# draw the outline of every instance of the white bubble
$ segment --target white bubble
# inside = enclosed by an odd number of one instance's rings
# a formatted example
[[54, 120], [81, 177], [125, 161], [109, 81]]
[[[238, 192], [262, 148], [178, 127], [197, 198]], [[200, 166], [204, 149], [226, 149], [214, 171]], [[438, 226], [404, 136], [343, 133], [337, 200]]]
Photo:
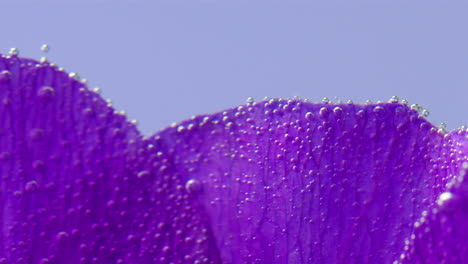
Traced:
[[468, 162], [463, 162], [462, 166], [465, 170], [466, 169], [468, 168]]
[[447, 201], [453, 198], [453, 194], [450, 192], [445, 192], [440, 195], [438, 201], [437, 199], [437, 203], [441, 206]]
[[389, 100], [390, 103], [398, 103], [399, 102], [399, 98], [396, 96], [392, 96]]
[[31, 192], [37, 190], [38, 186], [39, 186], [37, 182], [38, 181], [33, 180], [26, 183], [25, 188], [25, 189], [27, 192]]
[[188, 193], [195, 193], [200, 191], [202, 187], [200, 182], [198, 180], [194, 179], [190, 179], [186, 182], [185, 186], [185, 190], [186, 189]]
[[41, 51], [46, 53], [50, 50], [50, 46], [47, 44], [43, 44], [40, 49], [41, 49]]
[[19, 55], [19, 50], [16, 48], [11, 48], [8, 53], [8, 54], [12, 56], [16, 56]]

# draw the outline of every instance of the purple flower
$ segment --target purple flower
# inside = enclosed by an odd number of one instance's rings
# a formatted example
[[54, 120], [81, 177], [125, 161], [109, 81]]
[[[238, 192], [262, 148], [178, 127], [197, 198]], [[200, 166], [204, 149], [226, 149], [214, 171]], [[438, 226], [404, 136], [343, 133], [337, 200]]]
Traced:
[[365, 105], [343, 104], [314, 104], [298, 100], [272, 100], [244, 105], [215, 114], [196, 117], [165, 129], [149, 138], [144, 138], [133, 124], [82, 83], [52, 65], [12, 56], [0, 58], [0, 263], [269, 263], [468, 263], [468, 182], [463, 178], [467, 159], [467, 133], [462, 130], [445, 134], [426, 121], [418, 112], [398, 103], [382, 103]]

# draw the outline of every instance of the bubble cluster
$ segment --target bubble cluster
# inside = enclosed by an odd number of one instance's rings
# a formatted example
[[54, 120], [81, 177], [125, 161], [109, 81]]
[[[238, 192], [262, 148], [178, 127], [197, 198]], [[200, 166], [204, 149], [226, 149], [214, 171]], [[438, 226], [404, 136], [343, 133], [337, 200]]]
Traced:
[[76, 75], [71, 75], [53, 65], [21, 59], [12, 53], [7, 56], [0, 56], [0, 88], [8, 87], [9, 93], [0, 93], [0, 111], [2, 118], [0, 129], [0, 172], [4, 198], [3, 210], [10, 216], [3, 223], [5, 231], [0, 239], [0, 263], [213, 263], [219, 263], [219, 257], [210, 250], [213, 242], [207, 225], [197, 203], [192, 199], [199, 190], [198, 180], [188, 184], [171, 165], [169, 154], [149, 146], [135, 127], [96, 93], [86, 88]]
[[[416, 225], [421, 225], [421, 215], [425, 215], [435, 205], [450, 179], [451, 172], [459, 169], [465, 156], [459, 153], [443, 134], [421, 117], [418, 106], [409, 107], [397, 102], [360, 104], [333, 104], [327, 100], [320, 104], [313, 104], [300, 100], [268, 99], [225, 111], [206, 117], [197, 117], [166, 129], [150, 140], [155, 149], [163, 148], [163, 153], [174, 153], [171, 160], [184, 180], [186, 193], [193, 194], [192, 187], [196, 181], [203, 182], [203, 193], [196, 197], [207, 214], [222, 259], [228, 263], [307, 263], [315, 261], [337, 263], [344, 260], [348, 263], [390, 263], [399, 257], [405, 247], [404, 240], [409, 238]], [[249, 252], [241, 255], [235, 252]], [[365, 262], [359, 256], [366, 256]], [[193, 129], [185, 129], [189, 124]]]
[[[447, 133], [425, 121], [423, 107], [393, 98], [388, 103], [344, 104], [336, 97], [337, 105], [326, 99], [321, 103], [312, 103], [299, 99], [267, 99], [263, 101], [248, 99], [247, 104], [210, 115], [197, 116], [171, 126], [149, 138], [143, 138], [133, 122], [117, 111], [95, 91], [87, 88], [76, 74], [70, 74], [51, 64], [20, 59], [15, 51], [0, 58], [0, 87], [7, 87], [9, 92], [1, 94], [0, 159], [0, 182], [4, 189], [4, 231], [0, 241], [0, 263], [332, 263], [398, 263], [413, 260], [423, 244], [428, 253], [459, 257], [439, 241], [450, 244], [446, 237], [457, 239], [467, 234], [460, 209], [468, 200], [464, 192], [467, 183], [461, 172], [466, 164], [466, 131]], [[457, 250], [465, 254], [467, 248], [460, 244]]]

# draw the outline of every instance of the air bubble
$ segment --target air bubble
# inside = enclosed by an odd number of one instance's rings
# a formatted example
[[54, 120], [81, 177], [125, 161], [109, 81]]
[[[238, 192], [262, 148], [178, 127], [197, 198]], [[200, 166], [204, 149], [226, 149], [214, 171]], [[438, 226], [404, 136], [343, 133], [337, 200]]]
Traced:
[[12, 78], [12, 75], [10, 71], [4, 70], [0, 72], [0, 84], [3, 83], [9, 82]]
[[16, 56], [19, 55], [19, 50], [16, 48], [11, 48], [8, 53], [8, 54], [12, 56]]
[[413, 110], [416, 110], [418, 113], [422, 111], [422, 107], [418, 104], [413, 104], [409, 107]]
[[38, 185], [37, 181], [33, 180], [26, 183], [25, 187], [25, 191], [30, 192], [32, 192], [38, 189], [39, 183]]
[[334, 114], [339, 117], [342, 116], [343, 113], [343, 109], [340, 107], [335, 107], [333, 110]]
[[63, 231], [58, 233], [57, 233], [56, 238], [59, 242], [60, 241], [64, 240], [69, 237], [69, 234], [66, 232]]
[[464, 169], [468, 169], [468, 162], [463, 162], [462, 166]]
[[450, 192], [445, 192], [440, 195], [438, 201], [437, 199], [437, 203], [441, 206], [449, 200], [453, 198], [453, 194]]
[[196, 193], [200, 191], [201, 191], [202, 186], [200, 182], [198, 180], [194, 179], [191, 179], [187, 181], [185, 185], [185, 188], [188, 193]]
[[43, 44], [40, 48], [42, 52], [46, 52], [45, 53], [49, 52], [50, 48], [51, 47], [47, 44]]
[[389, 100], [390, 103], [398, 103], [399, 102], [399, 98], [396, 96], [392, 96]]
[[150, 172], [146, 170], [142, 170], [144, 171], [140, 171], [137, 175], [137, 177], [141, 179], [141, 178], [145, 178], [149, 176], [150, 174]]
[[421, 114], [422, 114], [423, 117], [428, 117], [430, 113], [427, 109], [424, 109]]
[[69, 72], [69, 77], [74, 79], [78, 81], [80, 80], [80, 76], [76, 73], [75, 72], [71, 72], [70, 74]]
[[319, 115], [322, 117], [326, 117], [328, 115], [328, 111], [326, 107], [322, 107], [319, 111]]
[[376, 106], [373, 110], [374, 114], [375, 112], [377, 116], [382, 117], [385, 113], [385, 109], [381, 106]]
[[337, 104], [342, 104], [343, 102], [341, 99], [340, 100], [338, 96], [334, 96], [333, 98]]
[[40, 88], [37, 93], [37, 96], [44, 99], [49, 99], [53, 97], [54, 97], [55, 93], [55, 89], [52, 87], [48, 86], [44, 86]]
[[447, 133], [448, 131], [446, 125], [446, 123], [441, 123], [439, 126], [439, 132], [442, 133]]

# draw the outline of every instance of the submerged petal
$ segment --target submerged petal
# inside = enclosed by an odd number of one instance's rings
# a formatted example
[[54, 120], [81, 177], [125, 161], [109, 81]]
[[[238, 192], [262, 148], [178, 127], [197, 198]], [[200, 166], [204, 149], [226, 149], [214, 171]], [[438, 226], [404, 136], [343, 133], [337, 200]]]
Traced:
[[193, 192], [205, 211], [223, 263], [391, 263], [403, 252], [405, 239], [409, 237], [423, 211], [429, 210], [446, 187], [446, 183], [459, 173], [462, 160], [466, 160], [464, 154], [457, 151], [452, 141], [407, 106], [398, 104], [348, 105], [314, 104], [292, 100], [271, 100], [247, 105], [213, 115], [197, 117], [156, 134], [150, 141], [160, 152], [169, 153], [166, 157], [189, 187], [196, 183]]
[[[439, 196], [436, 206], [428, 212], [424, 213], [415, 225], [415, 230], [406, 242], [405, 251], [395, 263], [409, 263], [413, 264], [432, 263], [442, 263], [449, 264], [468, 263], [468, 180], [467, 175], [468, 163], [464, 163], [464, 169], [456, 179], [455, 177], [450, 184], [450, 188]], [[457, 149], [465, 154], [468, 149], [468, 133], [465, 131], [457, 131], [450, 136], [458, 143]]]
[[[149, 139], [143, 139], [137, 129], [96, 94], [56, 67], [14, 57], [0, 57], [0, 224], [0, 263], [333, 263], [390, 263], [399, 259], [420, 262], [453, 260], [446, 257], [456, 251], [464, 253], [466, 189], [464, 182], [448, 188], [447, 184], [459, 179], [462, 163], [466, 161], [465, 137], [458, 134], [444, 135], [407, 106], [398, 104], [347, 105], [313, 104], [296, 100], [273, 100], [250, 104], [208, 116], [199, 116], [162, 131]], [[429, 215], [431, 220], [421, 224], [420, 217]], [[453, 234], [456, 240], [439, 246]], [[414, 237], [411, 243], [404, 243]]]
[[15, 57], [0, 57], [0, 226], [0, 263], [185, 263], [215, 263], [217, 251], [212, 250], [211, 239], [197, 207], [190, 199], [180, 180], [167, 178], [174, 169], [157, 155], [131, 123], [122, 115], [118, 114], [97, 94], [89, 90], [81, 83], [55, 67]]

